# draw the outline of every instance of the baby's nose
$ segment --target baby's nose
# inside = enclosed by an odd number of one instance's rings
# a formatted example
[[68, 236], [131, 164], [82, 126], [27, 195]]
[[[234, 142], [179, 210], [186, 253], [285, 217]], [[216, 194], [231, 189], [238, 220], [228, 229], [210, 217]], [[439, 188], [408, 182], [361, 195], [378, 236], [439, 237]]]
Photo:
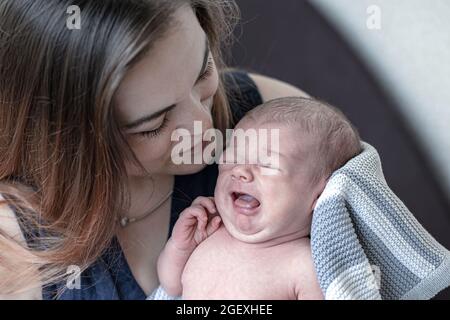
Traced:
[[250, 182], [253, 180], [253, 176], [248, 166], [244, 165], [237, 165], [232, 169], [231, 176], [232, 180], [236, 180], [244, 182]]

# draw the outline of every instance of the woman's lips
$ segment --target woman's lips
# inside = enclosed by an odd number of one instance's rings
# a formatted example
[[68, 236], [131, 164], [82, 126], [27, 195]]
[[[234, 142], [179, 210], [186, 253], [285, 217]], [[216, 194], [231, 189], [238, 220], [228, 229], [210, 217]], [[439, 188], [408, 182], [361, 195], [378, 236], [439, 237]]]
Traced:
[[237, 192], [232, 192], [231, 195], [233, 206], [235, 210], [236, 211], [241, 214], [248, 215], [252, 215], [256, 214], [259, 210], [261, 204], [260, 201], [250, 194]]

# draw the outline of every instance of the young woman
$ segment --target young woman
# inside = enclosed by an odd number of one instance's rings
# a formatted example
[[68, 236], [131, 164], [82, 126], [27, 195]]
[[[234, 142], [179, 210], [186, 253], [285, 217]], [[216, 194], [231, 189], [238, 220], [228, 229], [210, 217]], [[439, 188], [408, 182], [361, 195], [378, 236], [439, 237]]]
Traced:
[[[171, 159], [171, 133], [178, 128], [193, 130], [193, 121], [201, 121], [204, 130], [214, 127], [223, 130], [230, 128], [250, 109], [266, 100], [284, 96], [305, 95], [302, 91], [279, 81], [239, 71], [223, 71], [220, 49], [232, 32], [232, 22], [236, 21], [237, 11], [233, 1], [213, 0], [115, 0], [95, 1], [3, 0], [0, 4], [0, 192], [0, 298], [69, 299], [142, 299], [157, 288], [156, 261], [178, 215], [198, 195], [212, 195], [217, 175], [217, 165], [174, 165]], [[66, 25], [68, 7], [74, 4], [81, 8], [81, 28], [70, 30]], [[81, 271], [81, 278], [72, 277]]]

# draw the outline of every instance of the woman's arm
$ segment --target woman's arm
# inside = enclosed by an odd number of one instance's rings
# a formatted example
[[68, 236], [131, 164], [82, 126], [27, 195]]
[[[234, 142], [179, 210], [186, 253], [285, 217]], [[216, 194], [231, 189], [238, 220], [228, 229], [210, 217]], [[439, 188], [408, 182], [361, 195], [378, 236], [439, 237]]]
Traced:
[[[24, 236], [17, 221], [17, 219], [14, 213], [7, 204], [2, 204], [0, 207], [0, 228], [3, 234], [13, 238], [18, 242], [24, 245], [26, 244]], [[40, 285], [36, 284], [32, 289], [15, 294], [4, 294], [0, 291], [0, 300], [14, 300], [18, 299], [23, 300], [42, 300], [42, 289]], [[7, 268], [0, 263], [0, 283], [7, 283], [8, 279], [12, 278], [12, 272], [16, 271]], [[3, 199], [0, 195], [0, 200], [4, 200]]]
[[310, 97], [307, 93], [291, 85], [279, 80], [272, 78], [264, 76], [258, 74], [250, 73], [249, 76], [255, 83], [259, 90], [261, 95], [264, 103], [265, 102], [273, 99], [290, 96]]

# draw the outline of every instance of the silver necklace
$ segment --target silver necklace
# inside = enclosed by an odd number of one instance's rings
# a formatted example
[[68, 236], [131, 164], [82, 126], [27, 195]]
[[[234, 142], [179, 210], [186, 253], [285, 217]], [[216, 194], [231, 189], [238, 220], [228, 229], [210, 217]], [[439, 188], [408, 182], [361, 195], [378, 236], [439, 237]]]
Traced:
[[133, 223], [144, 219], [150, 215], [164, 204], [170, 197], [173, 193], [173, 190], [169, 190], [171, 191], [165, 196], [150, 210], [142, 215], [138, 217], [125, 217], [127, 216], [120, 217], [120, 224], [122, 228], [128, 227], [127, 226], [131, 223]]

